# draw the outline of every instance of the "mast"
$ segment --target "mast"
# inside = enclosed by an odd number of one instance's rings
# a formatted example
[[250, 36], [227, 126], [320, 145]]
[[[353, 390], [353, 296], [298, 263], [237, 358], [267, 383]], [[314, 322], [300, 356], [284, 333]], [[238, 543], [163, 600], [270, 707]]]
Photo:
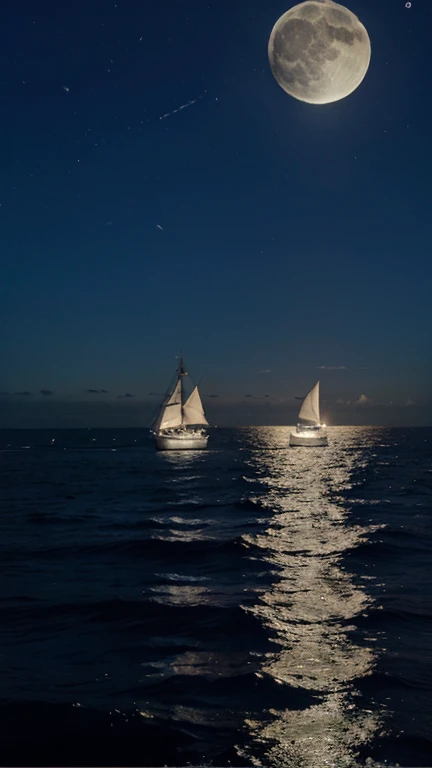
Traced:
[[180, 361], [178, 371], [179, 376], [183, 377], [188, 375], [184, 367], [183, 360], [183, 356], [182, 351], [181, 349], [180, 357]]
[[181, 408], [181, 423], [183, 426], [184, 420], [184, 397], [183, 382], [183, 378], [188, 375], [184, 367], [182, 349], [180, 352], [180, 359], [178, 371], [178, 381], [180, 381], [180, 386]]

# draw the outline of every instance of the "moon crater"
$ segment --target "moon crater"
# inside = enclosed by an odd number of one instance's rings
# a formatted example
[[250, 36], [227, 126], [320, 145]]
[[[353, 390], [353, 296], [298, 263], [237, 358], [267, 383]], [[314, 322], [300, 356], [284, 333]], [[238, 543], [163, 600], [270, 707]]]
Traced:
[[344, 98], [355, 90], [362, 81], [369, 66], [371, 51], [368, 33], [357, 17], [349, 10], [331, 0], [307, 0], [288, 11], [276, 22], [270, 37], [268, 49], [270, 66], [277, 83], [290, 95], [305, 102], [319, 104], [329, 103]]

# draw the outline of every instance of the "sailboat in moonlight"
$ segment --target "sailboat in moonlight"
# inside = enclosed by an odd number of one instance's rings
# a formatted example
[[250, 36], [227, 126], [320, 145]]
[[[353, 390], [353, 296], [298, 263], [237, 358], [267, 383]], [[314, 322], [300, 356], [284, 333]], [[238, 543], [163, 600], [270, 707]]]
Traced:
[[299, 413], [296, 431], [290, 434], [290, 446], [305, 446], [314, 447], [325, 446], [328, 444], [327, 435], [325, 431], [325, 424], [322, 424], [320, 420], [319, 395], [319, 380], [304, 399]]
[[151, 429], [158, 450], [198, 450], [207, 448], [208, 436], [204, 428], [208, 426], [197, 385], [193, 390], [189, 397], [184, 401], [183, 379], [188, 375], [184, 367], [181, 355], [175, 385], [163, 402], [158, 416]]

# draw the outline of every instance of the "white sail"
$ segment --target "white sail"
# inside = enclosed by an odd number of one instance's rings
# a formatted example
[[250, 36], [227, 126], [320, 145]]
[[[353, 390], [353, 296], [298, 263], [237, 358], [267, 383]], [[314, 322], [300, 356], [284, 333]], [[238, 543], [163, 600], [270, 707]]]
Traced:
[[179, 377], [176, 385], [171, 395], [164, 404], [157, 419], [153, 426], [153, 431], [157, 431], [162, 429], [175, 428], [181, 426], [182, 422], [182, 389], [181, 378]]
[[314, 425], [320, 424], [319, 395], [319, 380], [312, 389], [306, 396], [303, 402], [299, 415], [299, 423]]
[[197, 385], [183, 406], [183, 425], [208, 425], [208, 421], [206, 419], [203, 407]]

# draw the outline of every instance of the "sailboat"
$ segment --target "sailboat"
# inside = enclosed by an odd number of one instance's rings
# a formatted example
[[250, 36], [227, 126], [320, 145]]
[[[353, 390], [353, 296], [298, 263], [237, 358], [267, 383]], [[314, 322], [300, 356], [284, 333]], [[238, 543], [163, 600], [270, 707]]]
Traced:
[[326, 446], [328, 442], [325, 430], [325, 424], [322, 424], [320, 420], [319, 395], [319, 380], [304, 398], [299, 414], [296, 431], [290, 434], [290, 446], [308, 446], [313, 447]]
[[157, 450], [198, 450], [207, 448], [208, 436], [204, 428], [208, 426], [197, 385], [189, 396], [184, 402], [183, 381], [184, 377], [188, 375], [184, 368], [182, 356], [180, 356], [180, 362], [174, 387], [163, 402], [159, 414], [151, 428]]

